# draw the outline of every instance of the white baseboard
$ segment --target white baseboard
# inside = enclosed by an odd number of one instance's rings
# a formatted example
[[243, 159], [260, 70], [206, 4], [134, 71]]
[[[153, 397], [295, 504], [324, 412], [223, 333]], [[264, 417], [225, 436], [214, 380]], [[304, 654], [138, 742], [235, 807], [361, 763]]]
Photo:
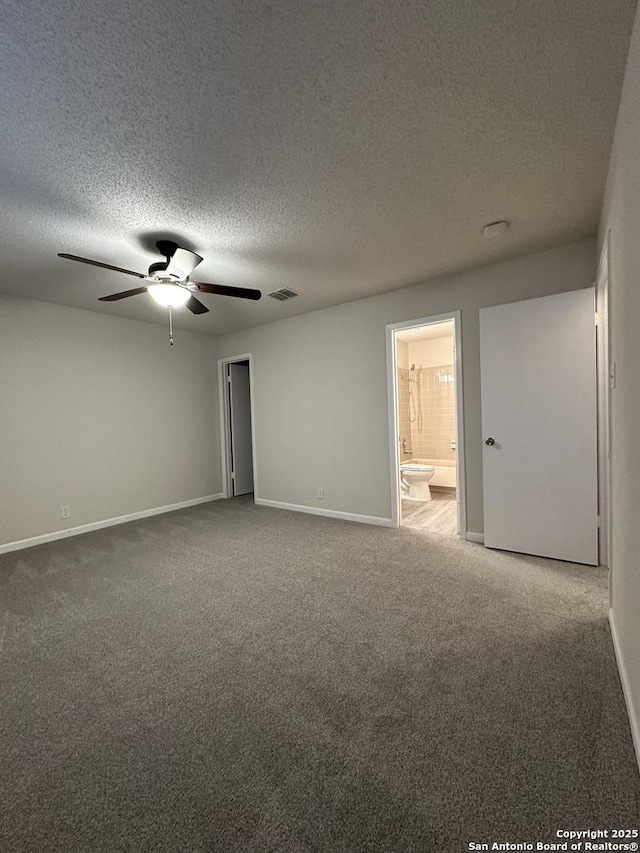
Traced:
[[609, 621], [615, 654], [627, 709], [635, 752], [640, 771], [640, 717], [638, 714], [639, 709], [635, 708], [629, 680], [628, 674], [619, 640], [615, 623], [614, 613], [612, 609], [609, 610]]
[[465, 538], [469, 541], [480, 544], [484, 544], [484, 534], [470, 531], [467, 531]]
[[255, 498], [255, 504], [268, 507], [334, 518], [361, 523], [389, 527], [395, 527], [392, 519], [379, 517], [362, 515], [327, 509], [293, 504], [265, 499]]
[[0, 554], [27, 548], [57, 540], [70, 537], [108, 527], [114, 526], [136, 520], [170, 512], [223, 498], [223, 494], [215, 494], [159, 507], [152, 508], [124, 515], [40, 535], [0, 545]]

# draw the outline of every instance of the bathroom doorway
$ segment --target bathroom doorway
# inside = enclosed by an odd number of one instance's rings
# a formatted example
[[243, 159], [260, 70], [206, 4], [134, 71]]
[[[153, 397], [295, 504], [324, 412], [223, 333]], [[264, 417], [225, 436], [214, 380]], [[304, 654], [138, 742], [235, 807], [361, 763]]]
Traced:
[[387, 337], [389, 381], [389, 408], [392, 510], [394, 522], [399, 525], [420, 531], [450, 536], [466, 536], [466, 521], [464, 483], [464, 453], [462, 407], [462, 380], [459, 311], [448, 314], [387, 326]]

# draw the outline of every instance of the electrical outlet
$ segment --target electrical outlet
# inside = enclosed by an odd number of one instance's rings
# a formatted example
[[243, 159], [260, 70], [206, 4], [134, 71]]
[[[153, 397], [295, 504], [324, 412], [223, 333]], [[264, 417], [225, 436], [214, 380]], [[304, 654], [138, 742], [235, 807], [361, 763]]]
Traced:
[[324, 497], [324, 492], [323, 487], [319, 486], [317, 489], [317, 498], [319, 499], [323, 499]]
[[61, 506], [60, 509], [60, 517], [62, 520], [69, 519], [70, 517], [71, 512], [70, 510], [70, 506]]

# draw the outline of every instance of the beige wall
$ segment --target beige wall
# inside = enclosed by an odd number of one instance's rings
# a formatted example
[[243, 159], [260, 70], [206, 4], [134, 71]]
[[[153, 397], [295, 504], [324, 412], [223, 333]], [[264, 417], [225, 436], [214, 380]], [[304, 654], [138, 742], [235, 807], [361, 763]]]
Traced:
[[[462, 313], [462, 341], [464, 356], [464, 397], [466, 444], [466, 482], [468, 501], [468, 530], [483, 531], [479, 346], [479, 308], [593, 285], [595, 266], [595, 240], [588, 240], [285, 320], [215, 339], [219, 358], [250, 352], [254, 355], [254, 389], [257, 480], [258, 497], [272, 501], [388, 519], [391, 511], [385, 324], [423, 318], [459, 309]], [[317, 500], [316, 487], [323, 486], [325, 499]]]
[[454, 362], [453, 349], [453, 336], [419, 341], [411, 341], [408, 346], [409, 363], [415, 363], [416, 369], [440, 366], [445, 365], [452, 365]]
[[409, 344], [403, 341], [397, 340], [396, 360], [398, 368], [407, 369], [409, 368]]
[[[0, 544], [221, 492], [214, 342], [209, 337], [178, 331], [174, 348], [169, 346], [167, 332], [159, 326], [0, 295]], [[71, 505], [71, 519], [62, 522], [59, 515], [60, 505]]]
[[601, 248], [610, 230], [610, 342], [612, 359], [616, 365], [617, 384], [611, 398], [612, 438], [611, 462], [612, 496], [612, 623], [617, 637], [619, 660], [638, 751], [640, 756], [640, 524], [640, 468], [638, 446], [638, 425], [640, 421], [640, 241], [637, 236], [640, 219], [640, 42], [640, 21], [637, 17], [632, 39], [611, 159], [600, 233]]

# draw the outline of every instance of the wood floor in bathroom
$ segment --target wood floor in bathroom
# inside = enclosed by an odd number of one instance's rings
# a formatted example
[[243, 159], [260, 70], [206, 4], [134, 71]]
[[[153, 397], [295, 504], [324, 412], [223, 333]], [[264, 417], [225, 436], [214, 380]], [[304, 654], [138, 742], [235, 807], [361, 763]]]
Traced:
[[444, 535], [457, 536], [457, 509], [455, 493], [453, 489], [440, 491], [432, 487], [432, 501], [422, 502], [402, 499], [402, 526], [407, 528], [427, 531]]

